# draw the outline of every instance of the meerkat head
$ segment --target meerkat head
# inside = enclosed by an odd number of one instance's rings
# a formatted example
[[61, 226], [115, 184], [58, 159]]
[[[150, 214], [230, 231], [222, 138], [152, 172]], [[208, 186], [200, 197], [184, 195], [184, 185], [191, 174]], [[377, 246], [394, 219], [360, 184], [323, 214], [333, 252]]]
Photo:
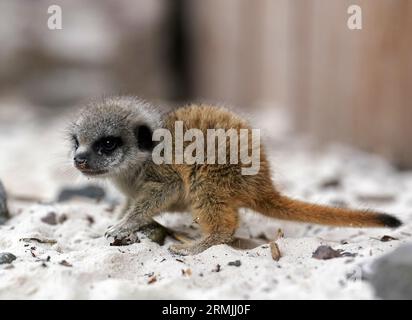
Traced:
[[130, 97], [117, 97], [113, 98], [106, 98], [101, 101], [91, 103], [82, 109], [78, 118], [69, 127], [69, 135], [71, 142], [71, 155], [74, 166], [86, 176], [110, 177], [118, 175], [132, 167], [138, 167], [151, 156], [151, 152], [153, 148], [152, 134], [155, 129], [160, 126], [160, 112], [149, 104], [138, 99]]

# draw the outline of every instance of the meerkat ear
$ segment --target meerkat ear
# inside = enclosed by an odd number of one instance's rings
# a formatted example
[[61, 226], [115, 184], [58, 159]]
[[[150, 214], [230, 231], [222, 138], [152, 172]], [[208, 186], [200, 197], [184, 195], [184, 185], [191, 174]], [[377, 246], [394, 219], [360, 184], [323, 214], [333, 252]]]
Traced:
[[152, 139], [152, 130], [146, 125], [142, 124], [135, 126], [134, 132], [137, 142], [138, 148], [142, 150], [152, 151], [154, 147], [154, 143]]

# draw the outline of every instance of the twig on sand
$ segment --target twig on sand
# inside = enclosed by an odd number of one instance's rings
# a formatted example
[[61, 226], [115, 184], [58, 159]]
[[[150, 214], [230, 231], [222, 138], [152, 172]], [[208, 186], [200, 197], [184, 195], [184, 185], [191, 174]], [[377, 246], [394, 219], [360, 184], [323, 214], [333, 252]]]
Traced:
[[41, 239], [33, 237], [29, 237], [27, 238], [21, 238], [20, 241], [27, 242], [32, 242], [34, 241], [40, 243], [53, 244], [57, 243], [57, 241], [53, 239]]
[[273, 242], [270, 242], [270, 247], [271, 253], [273, 260], [278, 261], [279, 261], [281, 257], [281, 253], [277, 244], [275, 241], [271, 241]]

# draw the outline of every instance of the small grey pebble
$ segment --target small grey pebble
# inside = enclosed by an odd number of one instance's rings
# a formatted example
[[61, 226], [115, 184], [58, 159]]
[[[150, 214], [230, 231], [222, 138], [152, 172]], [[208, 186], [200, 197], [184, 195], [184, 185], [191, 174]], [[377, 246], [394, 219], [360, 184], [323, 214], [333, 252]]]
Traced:
[[241, 261], [239, 260], [235, 260], [237, 261], [232, 261], [227, 264], [230, 266], [234, 266], [238, 267], [241, 266]]
[[52, 225], [56, 225], [58, 223], [57, 220], [57, 216], [55, 212], [48, 212], [47, 215], [41, 218], [41, 221], [47, 224]]
[[7, 252], [2, 252], [4, 253], [0, 253], [0, 264], [9, 264], [15, 260], [16, 260], [16, 256], [11, 253]]

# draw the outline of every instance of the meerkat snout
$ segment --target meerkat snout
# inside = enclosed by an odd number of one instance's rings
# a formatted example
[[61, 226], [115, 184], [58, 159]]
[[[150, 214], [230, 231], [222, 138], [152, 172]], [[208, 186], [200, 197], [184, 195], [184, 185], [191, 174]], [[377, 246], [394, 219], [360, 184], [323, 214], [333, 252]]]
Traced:
[[81, 169], [86, 169], [88, 164], [88, 158], [89, 158], [88, 154], [86, 154], [82, 153], [84, 154], [79, 154], [75, 155], [73, 161], [74, 159], [74, 164], [76, 168]]

